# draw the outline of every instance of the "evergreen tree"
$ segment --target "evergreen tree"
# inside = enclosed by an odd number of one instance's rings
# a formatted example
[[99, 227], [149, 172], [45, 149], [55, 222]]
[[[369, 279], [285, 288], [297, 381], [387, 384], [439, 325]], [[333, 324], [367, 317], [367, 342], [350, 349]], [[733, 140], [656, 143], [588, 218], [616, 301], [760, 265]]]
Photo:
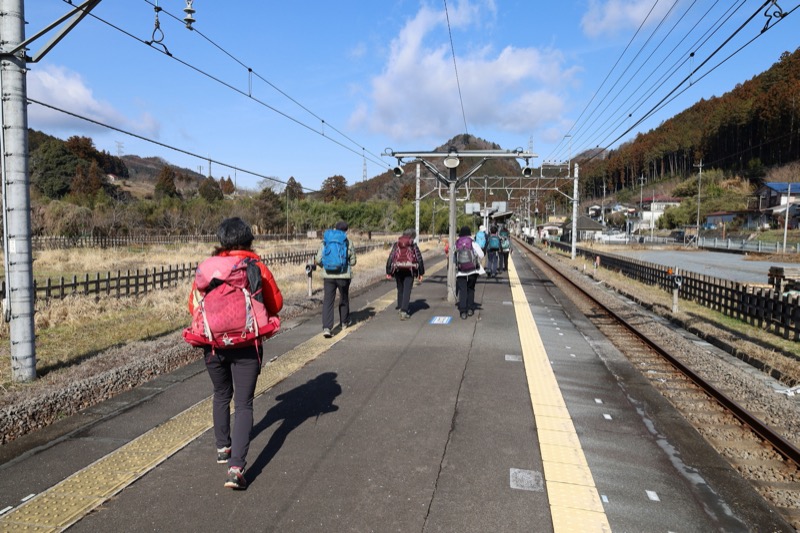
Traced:
[[202, 181], [198, 189], [198, 192], [200, 196], [210, 203], [214, 203], [223, 200], [223, 194], [219, 184], [213, 177], [208, 177]]
[[337, 200], [346, 200], [348, 195], [347, 184], [346, 179], [340, 175], [336, 175], [326, 179], [321, 186], [320, 191], [322, 194], [323, 201], [330, 202]]
[[45, 196], [52, 199], [59, 199], [69, 192], [72, 179], [76, 173], [76, 169], [81, 160], [64, 147], [64, 143], [57, 139], [44, 141], [31, 156], [31, 180], [33, 185]]
[[176, 185], [176, 173], [174, 168], [169, 165], [165, 165], [160, 172], [158, 176], [154, 191], [155, 199], [159, 200], [166, 197], [178, 197], [179, 195]]

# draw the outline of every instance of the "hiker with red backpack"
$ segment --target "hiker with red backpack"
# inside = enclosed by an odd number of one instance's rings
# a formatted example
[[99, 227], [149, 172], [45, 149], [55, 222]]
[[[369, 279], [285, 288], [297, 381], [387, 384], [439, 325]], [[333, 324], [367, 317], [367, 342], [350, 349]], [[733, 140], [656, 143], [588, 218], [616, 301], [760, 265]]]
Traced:
[[456, 291], [458, 299], [458, 308], [461, 319], [465, 319], [474, 314], [475, 306], [474, 298], [476, 282], [483, 269], [480, 262], [484, 255], [482, 250], [478, 243], [471, 238], [471, 231], [469, 226], [463, 226], [459, 232], [459, 237], [456, 242], [454, 256], [456, 268]]
[[401, 321], [410, 318], [409, 308], [411, 292], [415, 276], [421, 282], [425, 273], [423, 259], [420, 249], [415, 242], [416, 232], [412, 229], [406, 229], [398, 240], [393, 245], [388, 257], [386, 265], [386, 273], [387, 279], [395, 278], [397, 289], [397, 307]]
[[337, 290], [339, 293], [339, 317], [341, 329], [345, 329], [351, 325], [349, 302], [349, 289], [352, 278], [352, 267], [356, 265], [357, 260], [355, 249], [351, 246], [347, 237], [348, 226], [347, 222], [341, 220], [335, 224], [334, 228], [326, 230], [323, 235], [323, 242], [315, 258], [315, 263], [322, 267], [323, 289], [324, 287], [322, 316], [323, 336], [327, 338], [333, 337], [334, 317], [334, 307]]
[[[250, 226], [239, 217], [224, 219], [217, 231], [220, 244], [214, 251], [212, 257], [199, 264], [189, 297], [189, 310], [193, 317], [192, 325], [184, 331], [184, 339], [191, 344], [203, 348], [206, 367], [213, 386], [213, 401], [212, 414], [218, 463], [228, 465], [228, 473], [224, 486], [233, 489], [246, 489], [247, 483], [243, 474], [253, 425], [253, 403], [256, 384], [263, 360], [263, 340], [277, 332], [280, 326], [278, 314], [283, 305], [282, 295], [271, 273], [251, 247], [254, 237]], [[231, 432], [230, 404], [233, 398], [235, 410], [233, 432]]]

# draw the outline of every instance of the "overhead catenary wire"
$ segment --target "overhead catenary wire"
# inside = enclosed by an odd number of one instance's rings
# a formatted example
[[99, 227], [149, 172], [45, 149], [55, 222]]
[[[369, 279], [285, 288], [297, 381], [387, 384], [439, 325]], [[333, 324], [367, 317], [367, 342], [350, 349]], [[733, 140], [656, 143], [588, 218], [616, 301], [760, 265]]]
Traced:
[[[601, 142], [585, 143], [589, 146], [597, 146], [599, 150], [586, 156], [588, 161], [606, 152], [643, 122], [665, 107], [675, 99], [753, 42], [798, 8], [796, 7], [787, 12], [780, 9], [777, 13], [763, 14], [769, 18], [766, 25], [760, 29], [759, 33], [723, 60], [698, 76], [703, 69], [708, 67], [708, 62], [715, 56], [763, 10], [773, 2], [766, 1], [751, 15], [704, 60], [696, 67], [668, 93], [632, 124], [612, 140], [607, 140], [617, 133], [623, 122], [633, 118], [633, 114], [658, 92], [667, 80], [679, 72], [678, 64], [683, 65], [695, 58], [699, 49], [733, 17], [731, 10], [738, 11], [746, 1], [742, 0], [739, 6], [730, 5], [705, 34], [697, 40], [691, 49], [692, 53], [686, 55], [680, 60], [664, 75], [646, 91], [647, 95], [641, 97], [622, 115], [619, 110], [612, 112], [611, 116], [617, 115], [618, 119], [606, 119], [606, 128], [601, 135]], [[667, 57], [675, 53], [680, 44], [679, 43]], [[641, 83], [637, 91], [644, 86]], [[704, 16], [708, 16], [710, 10]]]
[[[278, 183], [285, 186], [289, 183], [273, 176], [269, 176], [228, 163], [205, 156], [155, 140], [146, 137], [78, 114], [38, 100], [28, 97], [27, 101], [68, 115], [117, 132], [166, 148], [227, 168]], [[316, 190], [301, 186], [302, 189], [309, 192], [320, 192]]]
[[[300, 126], [357, 155], [361, 158], [364, 153], [364, 147], [348, 137], [344, 136], [348, 142], [355, 144], [357, 148], [349, 146], [343, 142], [325, 134], [324, 127], [325, 125], [341, 134], [338, 130], [334, 128], [328, 123], [312, 113], [314, 117], [320, 120], [322, 128], [318, 129], [252, 95], [250, 91], [245, 91], [236, 87], [232, 84], [184, 60], [177, 57], [172, 53], [155, 47], [142, 39], [119, 26], [104, 19], [89, 11], [88, 15], [98, 21], [141, 43], [175, 61], [268, 109], [278, 114]], [[250, 68], [203, 35], [203, 37], [239, 64], [248, 69], [248, 73], [255, 74]], [[388, 169], [392, 167], [371, 152], [366, 152], [373, 156], [368, 159], [380, 167]], [[160, 7], [159, 11], [178, 21], [183, 25], [183, 21]], [[280, 91], [285, 96], [291, 99], [295, 104], [300, 105], [297, 101]], [[62, 2], [72, 5], [71, 0], [62, 0]], [[197, 29], [193, 27], [191, 31], [199, 33]], [[149, 4], [155, 5], [148, 0], [144, 1]], [[308, 109], [302, 106], [307, 112], [311, 113]]]
[[464, 126], [464, 133], [469, 134], [464, 105], [461, 88], [459, 79], [452, 33], [446, 0], [444, 0], [444, 4], [445, 12], [452, 55], [456, 81], [458, 92]]

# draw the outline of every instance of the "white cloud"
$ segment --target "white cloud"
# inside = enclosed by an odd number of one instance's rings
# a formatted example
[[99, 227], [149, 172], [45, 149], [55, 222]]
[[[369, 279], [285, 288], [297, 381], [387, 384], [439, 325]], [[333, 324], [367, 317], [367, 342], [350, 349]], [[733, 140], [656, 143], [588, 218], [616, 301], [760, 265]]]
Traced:
[[[108, 103], [95, 99], [92, 91], [79, 74], [62, 67], [51, 65], [46, 65], [38, 69], [30, 71], [27, 76], [27, 89], [29, 97], [63, 110], [145, 136], [157, 137], [160, 130], [160, 124], [152, 115], [146, 112], [135, 118], [129, 118]], [[43, 106], [34, 103], [28, 107], [28, 118], [30, 127], [51, 133], [64, 132], [71, 134], [79, 134], [85, 132], [109, 131], [108, 129]]]
[[589, 9], [583, 17], [581, 23], [584, 32], [587, 36], [595, 38], [605, 35], [613, 35], [623, 30], [637, 29], [646, 18], [648, 23], [657, 23], [671, 8], [668, 2], [657, 2], [653, 0], [590, 0]]
[[[443, 139], [464, 131], [464, 123], [445, 16], [445, 12], [423, 7], [403, 28], [391, 44], [389, 57], [382, 73], [372, 79], [368, 97], [350, 117], [351, 125], [401, 141], [431, 138]], [[470, 50], [469, 43], [462, 42], [456, 49], [458, 76], [469, 131], [479, 136], [486, 130], [527, 134], [558, 120], [565, 107], [561, 87], [572, 82], [575, 71], [563, 68], [564, 59], [559, 51], [551, 49], [522, 48], [507, 46], [498, 52], [489, 44], [458, 56], [458, 49]], [[494, 2], [480, 4], [461, 1], [450, 13], [450, 27], [465, 30], [461, 35], [467, 35], [493, 13]]]

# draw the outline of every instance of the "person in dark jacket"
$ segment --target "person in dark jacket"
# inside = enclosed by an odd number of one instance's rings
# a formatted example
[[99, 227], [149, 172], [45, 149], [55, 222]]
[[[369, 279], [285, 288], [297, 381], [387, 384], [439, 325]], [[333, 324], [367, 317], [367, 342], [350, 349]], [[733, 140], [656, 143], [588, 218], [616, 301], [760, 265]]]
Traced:
[[420, 250], [415, 241], [416, 233], [414, 229], [406, 229], [401, 237], [393, 244], [386, 263], [386, 273], [387, 279], [395, 278], [397, 289], [397, 306], [401, 321], [410, 318], [409, 306], [412, 287], [415, 277], [421, 283], [425, 272], [423, 258]]
[[[250, 443], [250, 435], [253, 425], [253, 405], [255, 389], [263, 358], [263, 346], [260, 342], [255, 346], [213, 350], [209, 347], [204, 347], [205, 364], [213, 386], [213, 401], [212, 414], [217, 452], [217, 463], [229, 465], [225, 486], [234, 489], [246, 489], [247, 483], [243, 474]], [[276, 316], [283, 306], [283, 298], [272, 274], [252, 248], [254, 238], [250, 226], [239, 217], [224, 219], [216, 232], [221, 244], [213, 251], [213, 256], [232, 256], [256, 260], [261, 276], [263, 302], [269, 315]], [[202, 296], [193, 283], [189, 298], [189, 312], [193, 313]], [[230, 412], [230, 400], [234, 400], [235, 416], [233, 431], [231, 435]]]

